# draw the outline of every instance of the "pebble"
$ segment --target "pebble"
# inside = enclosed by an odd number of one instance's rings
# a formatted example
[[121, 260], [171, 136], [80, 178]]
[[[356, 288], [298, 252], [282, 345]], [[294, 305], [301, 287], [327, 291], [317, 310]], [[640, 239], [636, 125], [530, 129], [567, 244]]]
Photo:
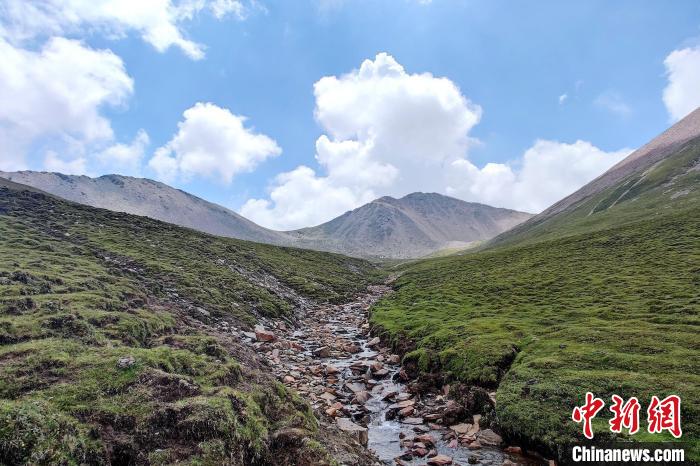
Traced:
[[[376, 300], [389, 291], [388, 286], [369, 287], [368, 293], [345, 305], [318, 305], [305, 310], [304, 330], [296, 330], [285, 324], [263, 319], [253, 332], [244, 332], [220, 321], [220, 330], [241, 335], [241, 341], [256, 350], [279, 379], [299, 392], [311, 405], [318, 417], [333, 420], [337, 427], [366, 447], [369, 436], [367, 424], [381, 399], [385, 403], [382, 408], [388, 420], [392, 415], [405, 427], [397, 434], [405, 451], [392, 460], [398, 465], [413, 464], [420, 457], [423, 464], [437, 466], [457, 464], [445, 452], [459, 456], [455, 449], [465, 446], [470, 449], [502, 445], [502, 438], [490, 429], [479, 430], [480, 415], [474, 415], [471, 423], [461, 418], [460, 407], [452, 400], [446, 400], [450, 386], [444, 386], [442, 394], [416, 395], [408, 391], [394, 390], [391, 382], [411, 382], [407, 372], [399, 366], [402, 358], [382, 346], [380, 337], [369, 338], [370, 328], [367, 322], [367, 311]], [[475, 459], [483, 461], [475, 455], [469, 455], [469, 464]], [[508, 451], [515, 452], [515, 447], [510, 447]], [[442, 425], [451, 421], [454, 425]]]

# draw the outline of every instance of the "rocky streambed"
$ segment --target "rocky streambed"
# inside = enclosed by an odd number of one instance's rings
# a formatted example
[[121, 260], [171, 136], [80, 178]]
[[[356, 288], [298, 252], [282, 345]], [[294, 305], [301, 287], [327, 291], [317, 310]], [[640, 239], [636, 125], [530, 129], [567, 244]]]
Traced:
[[379, 338], [371, 336], [368, 321], [368, 311], [372, 304], [391, 290], [386, 286], [371, 286], [366, 293], [351, 303], [310, 307], [301, 320], [301, 326], [295, 328], [279, 322], [257, 327], [255, 332], [241, 332], [247, 342], [267, 360], [278, 378], [287, 386], [294, 389], [311, 404], [317, 417], [323, 422], [333, 423], [374, 453], [378, 464], [415, 465], [458, 465], [475, 464], [494, 465], [523, 464], [547, 464], [543, 460], [522, 455], [519, 448], [504, 445], [502, 438], [491, 429], [483, 428], [480, 415], [466, 416], [455, 401], [448, 399], [447, 393], [420, 393], [410, 383], [410, 378], [400, 366], [400, 357], [382, 345]]

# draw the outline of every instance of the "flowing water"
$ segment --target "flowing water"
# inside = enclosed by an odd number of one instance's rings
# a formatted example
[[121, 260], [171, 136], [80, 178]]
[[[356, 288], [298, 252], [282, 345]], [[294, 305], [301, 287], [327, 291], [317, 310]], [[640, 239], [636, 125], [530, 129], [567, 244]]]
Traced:
[[[426, 445], [426, 453], [433, 449], [440, 455], [451, 457], [454, 465], [479, 464], [500, 466], [507, 460], [520, 464], [543, 464], [539, 461], [512, 455], [497, 447], [483, 445], [482, 448], [472, 450], [458, 443], [449, 427], [429, 423], [410, 416], [440, 413], [447, 401], [439, 394], [412, 394], [400, 380], [400, 365], [392, 362], [391, 352], [373, 341], [369, 333], [368, 310], [373, 303], [389, 291], [389, 287], [370, 287], [369, 292], [351, 303], [321, 306], [309, 309], [301, 321], [302, 326], [295, 330], [282, 328], [276, 344], [254, 343], [257, 350], [266, 354], [278, 376], [289, 386], [309, 400], [317, 415], [348, 418], [354, 423], [367, 428], [367, 447], [372, 450], [383, 464], [424, 465], [429, 461], [428, 455], [410, 457], [411, 449], [402, 446], [402, 439], [408, 442], [416, 436], [427, 434], [434, 440], [434, 446]], [[402, 419], [395, 415], [398, 401], [411, 402], [406, 400], [414, 400], [417, 414], [411, 414]], [[472, 419], [464, 419], [464, 423], [472, 423]]]

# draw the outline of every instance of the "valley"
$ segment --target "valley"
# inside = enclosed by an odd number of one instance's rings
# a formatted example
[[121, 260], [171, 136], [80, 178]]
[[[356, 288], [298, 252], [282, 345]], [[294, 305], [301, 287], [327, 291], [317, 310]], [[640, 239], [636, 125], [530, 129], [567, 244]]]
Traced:
[[335, 424], [375, 454], [379, 463], [400, 465], [485, 464], [502, 465], [505, 460], [520, 464], [547, 464], [543, 457], [525, 457], [512, 447], [507, 452], [501, 437], [487, 427], [480, 428], [481, 414], [468, 415], [465, 406], [448, 398], [449, 386], [438, 392], [427, 390], [401, 368], [401, 356], [392, 353], [377, 337], [371, 337], [367, 312], [376, 302], [391, 293], [391, 287], [375, 285], [350, 303], [317, 306], [308, 309], [302, 319], [303, 325], [298, 328], [278, 324], [248, 335], [248, 343], [266, 358], [272, 372], [287, 386], [309, 401], [320, 422]]
[[[226, 238], [145, 217], [75, 203], [0, 177], [0, 464], [47, 464], [424, 465], [475, 464], [494, 465], [567, 463], [569, 446], [584, 441], [580, 426], [571, 421], [571, 413], [588, 391], [606, 399], [616, 395], [643, 400], [675, 393], [682, 398], [684, 444], [691, 459], [700, 458], [699, 366], [700, 208], [698, 201], [700, 139], [699, 110], [669, 131], [648, 146], [562, 202], [528, 220], [516, 213], [518, 226], [472, 248], [421, 260], [372, 262], [339, 254]], [[373, 212], [421, 212], [428, 219], [450, 201], [436, 195], [416, 194], [399, 201], [386, 198], [368, 208]], [[597, 440], [672, 441], [669, 433], [610, 434], [604, 412], [593, 422]], [[351, 216], [364, 215], [362, 207], [325, 229], [356, 233]], [[485, 217], [482, 207], [457, 203], [458, 217]], [[449, 234], [432, 220], [422, 225]], [[491, 212], [512, 222], [512, 212]]]
[[[297, 456], [312, 464], [331, 464], [335, 454], [361, 459], [366, 453], [356, 443], [335, 438], [336, 434], [319, 427], [307, 402], [295, 392], [284, 387], [238, 336], [220, 329], [222, 319], [231, 327], [250, 330], [258, 320], [274, 318], [293, 323], [296, 312], [316, 301], [341, 302], [358, 293], [379, 275], [368, 262], [329, 254], [295, 250], [219, 238], [144, 218], [73, 204], [0, 179], [0, 393], [0, 464], [223, 464], [299, 464]], [[326, 449], [334, 444], [333, 455]]]

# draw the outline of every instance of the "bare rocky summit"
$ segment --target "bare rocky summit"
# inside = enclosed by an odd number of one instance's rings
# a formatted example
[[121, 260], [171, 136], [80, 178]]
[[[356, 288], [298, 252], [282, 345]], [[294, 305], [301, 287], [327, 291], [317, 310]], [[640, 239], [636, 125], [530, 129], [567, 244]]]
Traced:
[[295, 240], [298, 246], [343, 253], [352, 256], [403, 259], [421, 257], [444, 249], [463, 248], [491, 238], [513, 227], [530, 218], [532, 214], [467, 202], [435, 193], [413, 193], [401, 198], [383, 197], [340, 216], [319, 226], [288, 232]]
[[274, 231], [260, 226], [228, 209], [162, 183], [148, 179], [117, 175], [106, 175], [95, 178], [34, 171], [0, 172], [0, 178], [26, 185], [74, 202], [115, 211], [144, 216], [216, 235], [270, 244], [341, 253], [355, 257], [400, 259], [419, 258], [444, 249], [460, 249], [491, 238], [530, 218], [531, 214], [475, 203], [471, 203], [434, 193], [413, 193], [402, 198], [382, 197], [319, 226], [287, 232]]

